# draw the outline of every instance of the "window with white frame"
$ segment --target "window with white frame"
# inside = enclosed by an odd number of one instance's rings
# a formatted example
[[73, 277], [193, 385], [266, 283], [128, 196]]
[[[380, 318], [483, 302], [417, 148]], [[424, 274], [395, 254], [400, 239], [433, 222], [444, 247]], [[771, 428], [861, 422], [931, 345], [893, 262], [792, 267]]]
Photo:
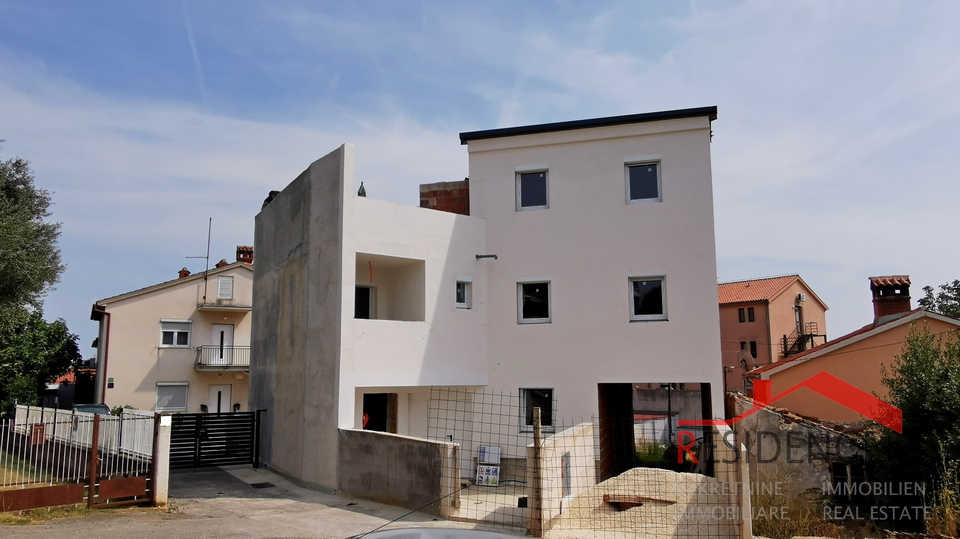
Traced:
[[188, 382], [173, 382], [171, 383], [157, 383], [157, 389], [156, 412], [187, 411], [187, 404]]
[[633, 277], [629, 279], [631, 304], [630, 319], [634, 321], [667, 320], [665, 292], [665, 278], [661, 277]]
[[456, 308], [461, 309], [472, 309], [472, 282], [468, 279], [462, 277], [457, 279], [455, 293], [456, 295], [455, 300]]
[[165, 348], [182, 347], [190, 347], [190, 336], [192, 323], [188, 320], [161, 320], [161, 341], [160, 346]]
[[661, 192], [660, 171], [660, 162], [647, 162], [645, 163], [630, 163], [626, 165], [626, 176], [627, 202], [632, 203], [642, 201], [658, 201], [662, 200]]
[[554, 394], [553, 388], [520, 388], [520, 408], [523, 415], [521, 418], [521, 432], [533, 432], [533, 409], [539, 407], [541, 411], [541, 426], [543, 431], [553, 432], [554, 428], [553, 417], [554, 410], [553, 409]]
[[518, 282], [518, 322], [524, 324], [551, 323], [550, 294], [550, 281], [538, 281], [531, 282]]
[[530, 172], [519, 172], [516, 174], [517, 210], [522, 210], [545, 209], [549, 207], [548, 196], [548, 179], [546, 170]]
[[233, 299], [234, 289], [234, 277], [230, 276], [218, 276], [218, 299], [225, 300]]

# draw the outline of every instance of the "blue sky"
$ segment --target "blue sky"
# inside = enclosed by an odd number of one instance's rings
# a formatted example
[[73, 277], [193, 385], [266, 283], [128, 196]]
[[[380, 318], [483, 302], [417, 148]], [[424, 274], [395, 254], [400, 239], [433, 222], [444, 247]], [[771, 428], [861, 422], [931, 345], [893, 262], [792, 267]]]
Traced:
[[917, 299], [921, 287], [960, 278], [956, 233], [960, 104], [960, 4], [953, 2], [722, 1], [718, 2], [234, 2], [0, 1], [0, 139], [6, 139], [0, 156], [30, 159], [39, 185], [54, 192], [53, 218], [64, 224], [60, 244], [68, 269], [44, 305], [47, 318], [64, 317], [89, 358], [96, 325], [88, 319], [93, 301], [176, 277], [181, 266], [202, 271], [205, 246], [207, 219], [213, 217], [211, 258], [233, 260], [235, 245], [253, 243], [253, 218], [269, 190], [282, 188], [311, 162], [346, 141], [356, 144], [357, 174], [371, 197], [417, 205], [418, 184], [466, 177], [467, 156], [456, 135], [462, 131], [711, 105], [720, 107], [712, 149], [719, 276], [721, 281], [798, 272], [828, 304], [828, 335], [836, 337], [872, 321], [868, 275], [909, 273]]

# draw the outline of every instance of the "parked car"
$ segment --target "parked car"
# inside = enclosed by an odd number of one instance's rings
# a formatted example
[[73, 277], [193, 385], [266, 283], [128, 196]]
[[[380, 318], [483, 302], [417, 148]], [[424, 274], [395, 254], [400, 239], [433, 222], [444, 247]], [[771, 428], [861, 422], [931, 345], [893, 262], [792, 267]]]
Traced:
[[110, 408], [105, 404], [73, 404], [72, 410], [75, 412], [92, 413], [102, 415], [110, 415], [111, 413]]

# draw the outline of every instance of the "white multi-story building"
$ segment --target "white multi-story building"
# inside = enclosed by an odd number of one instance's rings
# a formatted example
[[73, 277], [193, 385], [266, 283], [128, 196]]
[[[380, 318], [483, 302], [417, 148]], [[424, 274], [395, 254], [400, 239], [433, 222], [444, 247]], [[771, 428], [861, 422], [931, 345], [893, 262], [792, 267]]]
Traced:
[[250, 406], [265, 409], [263, 458], [273, 467], [309, 484], [337, 488], [337, 429], [364, 427], [426, 437], [430, 387], [469, 387], [518, 394], [524, 404], [509, 426], [524, 432], [530, 417], [522, 410], [539, 404], [552, 417], [596, 417], [607, 384], [701, 384], [707, 414], [722, 415], [722, 375], [718, 316], [710, 148], [713, 107], [464, 133], [459, 136], [469, 151], [469, 181], [422, 186], [422, 209], [357, 196], [352, 145], [345, 145], [317, 161], [267, 204], [257, 217]]

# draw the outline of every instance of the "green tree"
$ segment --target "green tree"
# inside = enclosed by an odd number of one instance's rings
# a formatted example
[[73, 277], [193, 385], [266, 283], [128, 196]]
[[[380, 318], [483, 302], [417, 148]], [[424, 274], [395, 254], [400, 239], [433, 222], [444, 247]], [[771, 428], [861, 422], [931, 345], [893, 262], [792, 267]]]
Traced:
[[[943, 462], [956, 462], [960, 457], [960, 359], [960, 336], [955, 332], [935, 336], [925, 324], [912, 326], [900, 353], [891, 364], [883, 369], [882, 381], [888, 392], [885, 400], [901, 410], [903, 421], [903, 434], [879, 426], [878, 436], [870, 445], [871, 466], [881, 481], [896, 483], [925, 483], [927, 487], [927, 500], [914, 500], [918, 503], [929, 503], [933, 490], [942, 486], [944, 473]], [[902, 499], [890, 501], [902, 504]], [[913, 525], [919, 529], [920, 522]]]
[[69, 332], [65, 323], [62, 319], [47, 323], [38, 309], [30, 312], [19, 308], [7, 323], [7, 327], [0, 334], [0, 411], [8, 416], [15, 403], [37, 405], [47, 382], [67, 372], [69, 368], [78, 366], [82, 358], [77, 343], [77, 336]]
[[13, 158], [6, 161], [0, 161], [0, 317], [11, 316], [10, 311], [20, 308], [40, 309], [42, 296], [57, 282], [64, 269], [57, 243], [61, 224], [47, 221], [51, 202], [50, 193], [34, 186], [34, 178], [27, 161], [17, 158]]
[[951, 283], [947, 283], [939, 286], [936, 294], [932, 287], [926, 286], [922, 289], [925, 295], [918, 302], [920, 307], [946, 315], [955, 318], [960, 318], [960, 280], [955, 280]]

